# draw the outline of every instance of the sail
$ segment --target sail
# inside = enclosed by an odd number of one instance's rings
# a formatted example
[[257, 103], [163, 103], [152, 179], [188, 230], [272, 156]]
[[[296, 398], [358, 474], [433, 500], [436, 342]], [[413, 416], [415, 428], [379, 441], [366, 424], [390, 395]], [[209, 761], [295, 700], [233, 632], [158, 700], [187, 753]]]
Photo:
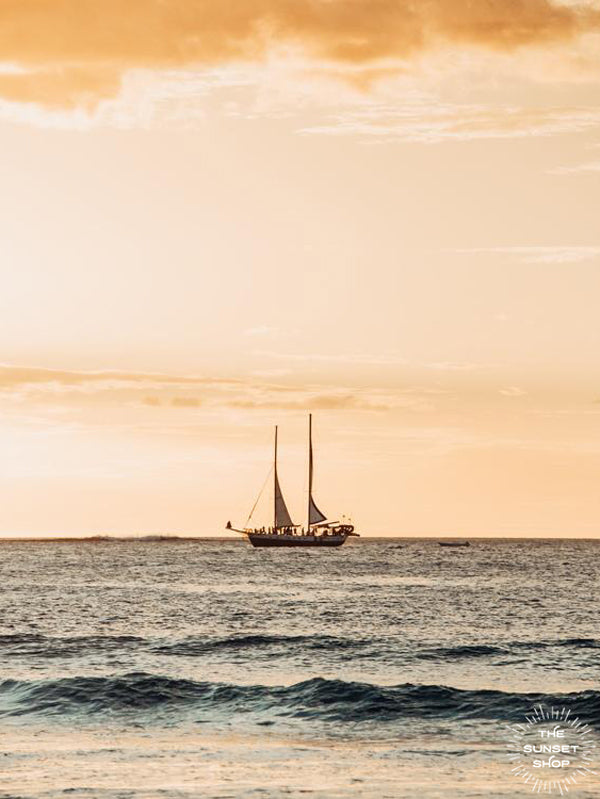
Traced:
[[315, 504], [311, 494], [309, 502], [309, 518], [310, 524], [317, 524], [321, 522], [326, 520], [326, 518], [318, 508]]
[[326, 520], [326, 516], [321, 512], [314, 502], [312, 494], [313, 470], [313, 459], [312, 436], [312, 415], [309, 415], [309, 488], [308, 511], [308, 523], [309, 525], [317, 524]]
[[283, 496], [278, 478], [277, 465], [277, 450], [278, 428], [275, 426], [274, 473], [274, 527], [277, 528], [294, 526], [288, 510]]
[[281, 491], [277, 473], [275, 473], [275, 527], [277, 528], [294, 526]]

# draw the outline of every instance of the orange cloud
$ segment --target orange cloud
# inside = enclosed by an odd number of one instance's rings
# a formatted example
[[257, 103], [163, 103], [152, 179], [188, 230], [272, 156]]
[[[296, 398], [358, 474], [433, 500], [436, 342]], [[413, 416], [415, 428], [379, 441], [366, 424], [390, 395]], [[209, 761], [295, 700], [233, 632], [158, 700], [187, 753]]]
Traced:
[[171, 399], [171, 406], [179, 408], [196, 408], [201, 406], [201, 400], [195, 397], [175, 397]]
[[60, 386], [65, 388], [101, 384], [126, 386], [130, 384], [147, 386], [194, 385], [222, 386], [226, 387], [241, 385], [242, 380], [230, 378], [224, 379], [208, 377], [179, 375], [175, 376], [162, 373], [129, 372], [116, 370], [78, 371], [35, 367], [23, 367], [0, 363], [0, 391], [12, 391], [30, 387]]
[[46, 107], [59, 108], [94, 107], [99, 100], [112, 97], [118, 93], [121, 83], [121, 75], [115, 68], [71, 67], [58, 67], [16, 73], [0, 74], [0, 98], [13, 101], [34, 100], [43, 103]]
[[[497, 51], [570, 40], [579, 34], [600, 29], [600, 11], [584, 3], [567, 5], [549, 0], [422, 0], [416, 4], [400, 0], [237, 0], [231, 4], [222, 0], [83, 0], [1, 0], [0, 5], [0, 50], [4, 63], [25, 69], [22, 73], [0, 75], [0, 96], [11, 100], [36, 102], [51, 106], [73, 107], [116, 94], [121, 76], [130, 68], [171, 69], [261, 60], [276, 49], [299, 48], [309, 59], [372, 70], [378, 61], [401, 60], [437, 46], [474, 45]], [[348, 78], [357, 80], [355, 71]]]
[[310, 385], [284, 385], [261, 381], [141, 372], [101, 371], [77, 371], [0, 365], [0, 403], [15, 403], [20, 408], [29, 403], [38, 407], [59, 405], [69, 408], [116, 405], [121, 406], [167, 409], [225, 408], [277, 410], [318, 409], [328, 410], [347, 409], [385, 410], [397, 407], [418, 407], [422, 401], [422, 390], [415, 397], [374, 389], [355, 390], [347, 387]]

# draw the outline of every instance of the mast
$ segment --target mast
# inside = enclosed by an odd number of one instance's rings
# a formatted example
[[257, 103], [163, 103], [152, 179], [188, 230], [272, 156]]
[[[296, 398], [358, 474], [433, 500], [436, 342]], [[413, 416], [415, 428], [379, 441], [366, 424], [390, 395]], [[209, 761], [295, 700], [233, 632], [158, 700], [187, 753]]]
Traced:
[[312, 436], [312, 414], [309, 414], [309, 461], [308, 512], [308, 531], [310, 531], [311, 524], [315, 525], [320, 523], [326, 521], [326, 517], [315, 504], [312, 494], [313, 474], [313, 459]]
[[278, 477], [277, 464], [277, 452], [278, 430], [276, 425], [275, 430], [274, 465], [274, 529], [278, 529], [295, 526], [290, 515], [282, 493]]
[[278, 488], [277, 465], [277, 450], [278, 432], [278, 428], [276, 424], [275, 428], [274, 451], [274, 504], [273, 527], [276, 528], [277, 522], [277, 508]]
[[308, 487], [308, 495], [307, 518], [308, 522], [306, 531], [310, 533], [311, 515], [312, 480], [313, 476], [313, 467], [312, 444], [312, 414], [309, 412], [309, 464]]

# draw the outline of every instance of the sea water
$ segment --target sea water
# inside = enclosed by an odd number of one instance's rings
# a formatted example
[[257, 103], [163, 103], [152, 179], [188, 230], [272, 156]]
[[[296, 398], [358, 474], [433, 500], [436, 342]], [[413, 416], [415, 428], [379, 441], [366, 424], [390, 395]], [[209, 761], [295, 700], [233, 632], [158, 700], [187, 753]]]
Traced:
[[[600, 541], [474, 540], [470, 548], [441, 548], [434, 540], [361, 540], [334, 550], [253, 549], [244, 542], [168, 542], [120, 541], [65, 543], [1, 543], [0, 648], [0, 797], [147, 798], [213, 797], [221, 799], [292, 797], [426, 797], [523, 797], [532, 792], [514, 773], [507, 744], [511, 731], [535, 706], [566, 708], [600, 738], [600, 672], [599, 593]], [[600, 778], [589, 771], [570, 787], [569, 797], [600, 796]]]

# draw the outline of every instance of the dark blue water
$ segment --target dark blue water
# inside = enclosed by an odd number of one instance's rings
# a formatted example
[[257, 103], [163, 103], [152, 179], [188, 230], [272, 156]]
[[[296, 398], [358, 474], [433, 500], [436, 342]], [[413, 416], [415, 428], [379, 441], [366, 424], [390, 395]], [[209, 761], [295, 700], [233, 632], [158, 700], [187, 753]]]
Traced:
[[[598, 582], [600, 543], [580, 541], [477, 541], [468, 549], [442, 549], [433, 541], [356, 542], [334, 551], [255, 550], [243, 543], [197, 542], [7, 543], [1, 545], [0, 644], [1, 796], [255, 797], [304, 796], [430, 797], [525, 796], [532, 788], [516, 780], [505, 749], [510, 726], [521, 722], [533, 706], [564, 707], [590, 725], [592, 737], [600, 733], [600, 640]], [[570, 788], [570, 796], [600, 796], [598, 778], [586, 772]]]

